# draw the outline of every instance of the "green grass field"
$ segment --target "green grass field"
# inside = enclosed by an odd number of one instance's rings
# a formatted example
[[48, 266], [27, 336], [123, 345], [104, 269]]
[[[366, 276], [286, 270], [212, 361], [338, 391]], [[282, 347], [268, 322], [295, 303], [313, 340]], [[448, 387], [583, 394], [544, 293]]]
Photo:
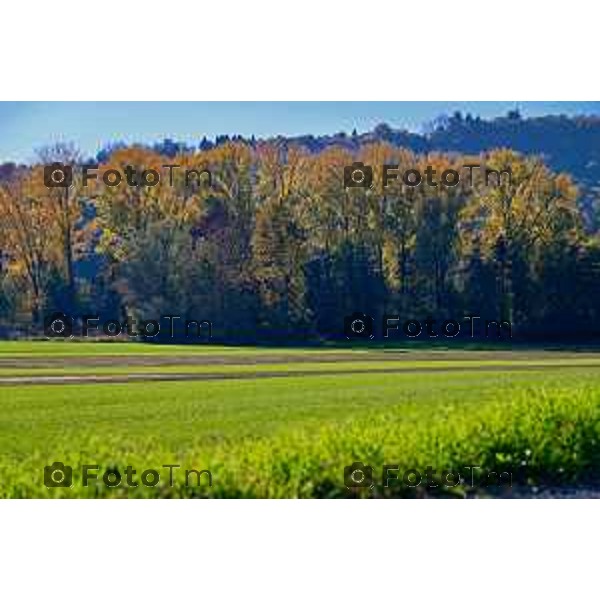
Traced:
[[[0, 497], [349, 497], [503, 495], [506, 487], [489, 485], [488, 471], [511, 471], [515, 486], [596, 485], [600, 459], [600, 353], [408, 351], [251, 349], [210, 346], [186, 347], [124, 344], [0, 342]], [[437, 488], [411, 487], [409, 482], [384, 485], [382, 470], [384, 464], [397, 464], [401, 470], [434, 468]], [[344, 483], [344, 467], [358, 461], [373, 467], [373, 487], [349, 490]], [[73, 487], [45, 487], [44, 468], [57, 460], [73, 467]], [[476, 465], [478, 475], [466, 484], [444, 485], [440, 471], [461, 472]], [[133, 375], [189, 375], [190, 381], [109, 381], [113, 377]], [[185, 486], [184, 470], [211, 470], [212, 487], [204, 475], [200, 485]], [[162, 480], [154, 487], [141, 485], [140, 474], [146, 469], [159, 470]], [[83, 464], [98, 465], [98, 479], [83, 487], [81, 473]], [[105, 470], [118, 470], [124, 481], [112, 489], [100, 481]], [[81, 381], [40, 383], [36, 377], [77, 375]], [[127, 487], [124, 473], [129, 464], [136, 470], [137, 487]], [[165, 464], [180, 464], [171, 486]], [[108, 378], [100, 384], [85, 381], [90, 374]], [[17, 384], [10, 377], [23, 377]]]

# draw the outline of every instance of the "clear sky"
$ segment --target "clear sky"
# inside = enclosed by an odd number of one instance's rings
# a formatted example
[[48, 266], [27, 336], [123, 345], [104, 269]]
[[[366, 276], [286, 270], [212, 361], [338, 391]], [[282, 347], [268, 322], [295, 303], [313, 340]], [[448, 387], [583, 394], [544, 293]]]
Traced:
[[152, 142], [170, 138], [196, 143], [205, 135], [209, 138], [222, 134], [266, 137], [275, 135], [324, 134], [342, 131], [350, 132], [355, 128], [360, 132], [371, 129], [380, 122], [386, 122], [395, 127], [418, 131], [422, 124], [442, 114], [459, 110], [483, 117], [492, 117], [501, 115], [518, 106], [524, 116], [535, 116], [547, 114], [600, 114], [600, 102], [501, 102], [0, 102], [0, 162], [11, 161], [28, 162], [33, 158], [35, 149], [56, 141], [73, 141], [86, 153], [91, 155], [108, 142], [122, 140], [128, 142]]

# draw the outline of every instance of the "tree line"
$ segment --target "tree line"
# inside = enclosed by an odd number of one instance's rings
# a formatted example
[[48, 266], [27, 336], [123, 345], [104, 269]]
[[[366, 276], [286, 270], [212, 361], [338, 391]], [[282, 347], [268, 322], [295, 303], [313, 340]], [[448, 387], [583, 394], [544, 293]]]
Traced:
[[[569, 174], [552, 171], [540, 157], [504, 148], [475, 155], [436, 152], [420, 153], [385, 142], [364, 143], [355, 150], [333, 145], [315, 153], [292, 143], [234, 141], [198, 151], [167, 156], [146, 147], [120, 147], [105, 155], [98, 169], [99, 177], [85, 185], [76, 167], [72, 187], [46, 188], [43, 166], [54, 161], [81, 166], [83, 159], [73, 146], [62, 145], [44, 150], [38, 164], [14, 169], [0, 183], [0, 335], [43, 335], [44, 315], [57, 311], [72, 315], [97, 314], [104, 318], [152, 319], [167, 314], [212, 321], [214, 339], [227, 342], [293, 343], [342, 338], [344, 316], [360, 310], [379, 319], [389, 312], [407, 318], [455, 319], [468, 314], [511, 321], [515, 339], [593, 338], [600, 329], [598, 273], [600, 249], [596, 235], [585, 230], [578, 189]], [[400, 178], [385, 188], [377, 165], [398, 164], [400, 170], [461, 170], [466, 163], [513, 174], [492, 187], [478, 175], [455, 186], [407, 186]], [[156, 186], [105, 185], [101, 175], [110, 169], [163, 170], [165, 163], [211, 173], [211, 185], [165, 178]], [[373, 184], [368, 188], [345, 188], [343, 169], [357, 161], [374, 166]]]

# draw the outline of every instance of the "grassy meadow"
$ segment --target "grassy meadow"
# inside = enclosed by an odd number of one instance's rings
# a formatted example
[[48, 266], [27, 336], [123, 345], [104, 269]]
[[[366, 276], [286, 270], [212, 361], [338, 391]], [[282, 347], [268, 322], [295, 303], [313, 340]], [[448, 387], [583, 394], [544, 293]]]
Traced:
[[[130, 344], [43, 342], [5, 342], [0, 344], [0, 497], [117, 497], [326, 498], [330, 497], [497, 496], [507, 492], [479, 477], [449, 487], [440, 479], [442, 470], [461, 471], [464, 467], [478, 466], [477, 473], [510, 471], [515, 488], [526, 489], [548, 486], [596, 486], [600, 455], [600, 354], [532, 351], [398, 351], [330, 349], [264, 349], [209, 346], [187, 347]], [[437, 487], [414, 486], [400, 481], [386, 487], [381, 473], [385, 464], [398, 465], [401, 470], [434, 468]], [[108, 487], [100, 480], [105, 469], [124, 474], [126, 465], [134, 466], [138, 483], [142, 470], [155, 469], [161, 473], [160, 483], [152, 487], [141, 485]], [[48, 488], [44, 482], [44, 467], [57, 461], [73, 466], [73, 486]], [[346, 488], [343, 468], [357, 461], [374, 468], [371, 487]], [[212, 485], [185, 485], [184, 469], [211, 470]], [[81, 465], [98, 465], [98, 479], [83, 487]], [[171, 485], [163, 465], [181, 465]]]

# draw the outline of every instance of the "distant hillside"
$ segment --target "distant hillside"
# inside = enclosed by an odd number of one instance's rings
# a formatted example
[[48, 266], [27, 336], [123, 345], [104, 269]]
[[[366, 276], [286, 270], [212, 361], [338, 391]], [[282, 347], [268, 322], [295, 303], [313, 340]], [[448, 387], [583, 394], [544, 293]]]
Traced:
[[429, 125], [427, 133], [417, 134], [395, 129], [385, 124], [378, 125], [373, 131], [358, 135], [341, 133], [330, 136], [302, 136], [290, 140], [316, 151], [330, 145], [341, 145], [351, 148], [370, 142], [385, 141], [397, 146], [407, 147], [416, 152], [443, 151], [455, 151], [463, 153], [477, 153], [499, 147], [509, 147], [524, 153], [543, 155], [547, 163], [555, 170], [565, 170], [571, 173], [581, 185], [589, 189], [600, 186], [600, 117], [591, 116], [569, 117], [560, 115], [531, 118], [522, 118], [516, 110], [506, 116], [490, 120], [456, 113], [450, 117], [441, 117]]

